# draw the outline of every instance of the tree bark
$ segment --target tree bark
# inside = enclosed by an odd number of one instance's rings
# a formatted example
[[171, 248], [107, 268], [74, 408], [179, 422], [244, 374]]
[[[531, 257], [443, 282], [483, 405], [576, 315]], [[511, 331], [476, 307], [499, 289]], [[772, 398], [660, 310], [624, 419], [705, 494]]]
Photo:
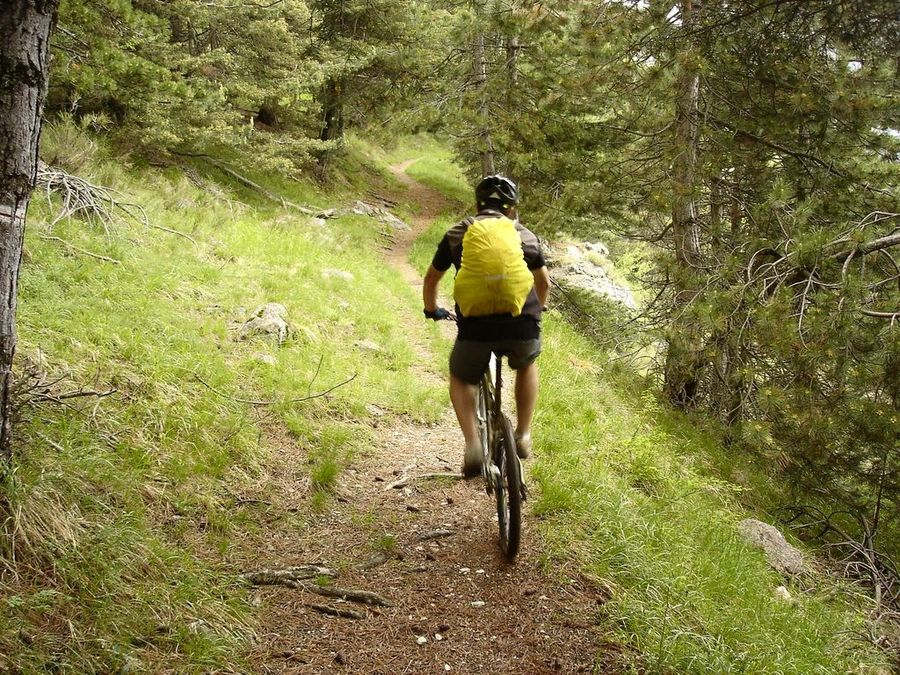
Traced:
[[55, 22], [58, 0], [5, 0], [0, 17], [0, 462], [9, 463], [12, 457], [11, 400], [12, 370], [16, 344], [15, 324], [17, 287], [23, 248], [25, 221], [30, 194], [35, 184], [42, 111], [47, 89], [50, 32]]
[[[697, 65], [688, 58], [683, 61], [676, 87], [676, 102], [674, 136], [676, 155], [673, 164], [673, 179], [674, 199], [672, 215], [675, 259], [678, 267], [674, 302], [676, 315], [684, 316], [683, 309], [697, 296], [697, 272], [701, 258], [698, 222], [696, 216], [695, 194], [699, 124], [698, 104], [699, 98], [699, 73]], [[665, 389], [670, 402], [678, 407], [688, 407], [694, 404], [698, 391], [701, 366], [699, 355], [699, 335], [695, 322], [689, 319], [675, 322], [671, 329], [665, 368]], [[695, 0], [683, 0], [681, 4], [682, 25], [688, 35], [693, 24]]]
[[494, 152], [489, 123], [489, 102], [487, 88], [487, 71], [484, 50], [484, 35], [480, 33], [476, 38], [474, 50], [475, 81], [479, 97], [479, 114], [481, 125], [481, 154], [482, 176], [490, 175], [495, 173]]

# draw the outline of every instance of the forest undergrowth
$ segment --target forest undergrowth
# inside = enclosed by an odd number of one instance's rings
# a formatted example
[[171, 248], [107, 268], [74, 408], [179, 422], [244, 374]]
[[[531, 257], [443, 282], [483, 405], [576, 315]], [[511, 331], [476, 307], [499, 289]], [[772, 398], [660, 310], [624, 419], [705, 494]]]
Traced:
[[[69, 217], [50, 228], [52, 207], [38, 196], [31, 207], [21, 287], [19, 369], [32, 379], [19, 409], [20, 450], [9, 485], [0, 562], [0, 670], [239, 669], [254, 633], [256, 616], [243, 583], [221, 560], [249, 528], [259, 528], [237, 496], [272, 472], [287, 472], [309, 491], [303, 508], [285, 516], [299, 529], [330, 507], [337, 475], [368, 447], [372, 406], [393, 416], [434, 422], [449, 405], [444, 391], [414, 376], [415, 350], [392, 312], [420, 302], [401, 276], [379, 256], [391, 232], [371, 218], [350, 214], [323, 222], [271, 202], [199, 159], [183, 168], [156, 168], [130, 163], [65, 124], [46, 130], [44, 153], [77, 174], [113, 188], [144, 209], [148, 222], [181, 232], [183, 237], [125, 218], [108, 226]], [[728, 455], [716, 426], [699, 417], [671, 413], [644, 381], [572, 328], [559, 310], [548, 313], [534, 463], [529, 477], [544, 539], [546, 569], [573, 557], [609, 598], [594, 621], [641, 656], [634, 668], [665, 672], [875, 672], [889, 667], [888, 656], [873, 646], [868, 601], [862, 590], [817, 571], [788, 583], [767, 567], [763, 555], [740, 540], [734, 525], [750, 514], [766, 519], [765, 504], [727, 472], [758, 470]], [[407, 173], [451, 198], [459, 208], [436, 220], [410, 251], [413, 264], [423, 270], [442, 231], [467, 209], [464, 179], [442, 144], [420, 137], [385, 152], [356, 138], [335, 166], [337, 189], [261, 175], [248, 176], [292, 202], [320, 209], [342, 207], [394, 184], [386, 165], [417, 156]], [[283, 303], [292, 327], [285, 344], [239, 339], [241, 325], [261, 304]], [[267, 430], [284, 429], [308, 454], [305, 466], [284, 466]], [[445, 359], [449, 345], [433, 330], [436, 358]], [[326, 397], [294, 402], [343, 383]], [[399, 204], [397, 214], [408, 218], [416, 204]], [[779, 585], [788, 586], [790, 602], [774, 594]]]

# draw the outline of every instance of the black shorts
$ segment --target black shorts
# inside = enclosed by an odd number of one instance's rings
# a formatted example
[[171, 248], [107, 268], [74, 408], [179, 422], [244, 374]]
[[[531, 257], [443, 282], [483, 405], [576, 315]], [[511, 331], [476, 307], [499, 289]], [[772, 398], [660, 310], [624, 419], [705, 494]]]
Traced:
[[515, 370], [528, 366], [537, 358], [541, 351], [541, 342], [539, 337], [534, 339], [486, 341], [462, 340], [457, 339], [450, 355], [450, 373], [464, 382], [475, 385], [479, 383], [488, 366], [492, 352], [499, 353], [508, 357], [509, 366]]

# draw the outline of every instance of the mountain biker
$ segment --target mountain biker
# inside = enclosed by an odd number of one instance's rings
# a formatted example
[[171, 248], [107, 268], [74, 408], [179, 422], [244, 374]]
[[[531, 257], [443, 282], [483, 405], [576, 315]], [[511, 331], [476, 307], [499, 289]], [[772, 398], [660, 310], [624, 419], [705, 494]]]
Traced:
[[[492, 351], [507, 354], [510, 367], [516, 370], [515, 394], [517, 417], [515, 434], [519, 457], [529, 458], [532, 445], [531, 426], [538, 390], [538, 371], [535, 361], [541, 351], [540, 330], [541, 314], [546, 303], [550, 280], [539, 241], [533, 233], [518, 223], [516, 206], [520, 198], [515, 183], [504, 176], [492, 175], [482, 179], [475, 188], [476, 215], [463, 220], [446, 232], [439, 244], [423, 283], [424, 315], [436, 321], [452, 316], [446, 309], [438, 307], [437, 296], [439, 281], [452, 264], [456, 268], [457, 280], [455, 291], [459, 290], [460, 273], [465, 253], [463, 245], [465, 236], [470, 227], [482, 220], [490, 219], [510, 225], [511, 219], [520, 238], [522, 258], [534, 279], [527, 279], [527, 295], [519, 311], [467, 316], [461, 312], [457, 293], [456, 313], [458, 322], [458, 333], [450, 358], [450, 395], [465, 441], [463, 474], [468, 477], [480, 475], [483, 457], [481, 442], [477, 429], [475, 408], [478, 385], [488, 366]], [[521, 259], [510, 262], [521, 266]]]

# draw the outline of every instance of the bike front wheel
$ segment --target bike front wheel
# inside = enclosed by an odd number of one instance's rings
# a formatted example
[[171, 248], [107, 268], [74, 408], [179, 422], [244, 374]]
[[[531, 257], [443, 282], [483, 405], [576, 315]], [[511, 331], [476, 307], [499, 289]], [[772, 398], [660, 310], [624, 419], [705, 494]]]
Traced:
[[495, 479], [495, 490], [497, 505], [500, 545], [506, 560], [511, 562], [519, 551], [521, 528], [521, 506], [522, 498], [521, 481], [521, 465], [517, 456], [515, 439], [511, 422], [507, 416], [503, 414], [494, 460], [499, 469], [499, 473]]

